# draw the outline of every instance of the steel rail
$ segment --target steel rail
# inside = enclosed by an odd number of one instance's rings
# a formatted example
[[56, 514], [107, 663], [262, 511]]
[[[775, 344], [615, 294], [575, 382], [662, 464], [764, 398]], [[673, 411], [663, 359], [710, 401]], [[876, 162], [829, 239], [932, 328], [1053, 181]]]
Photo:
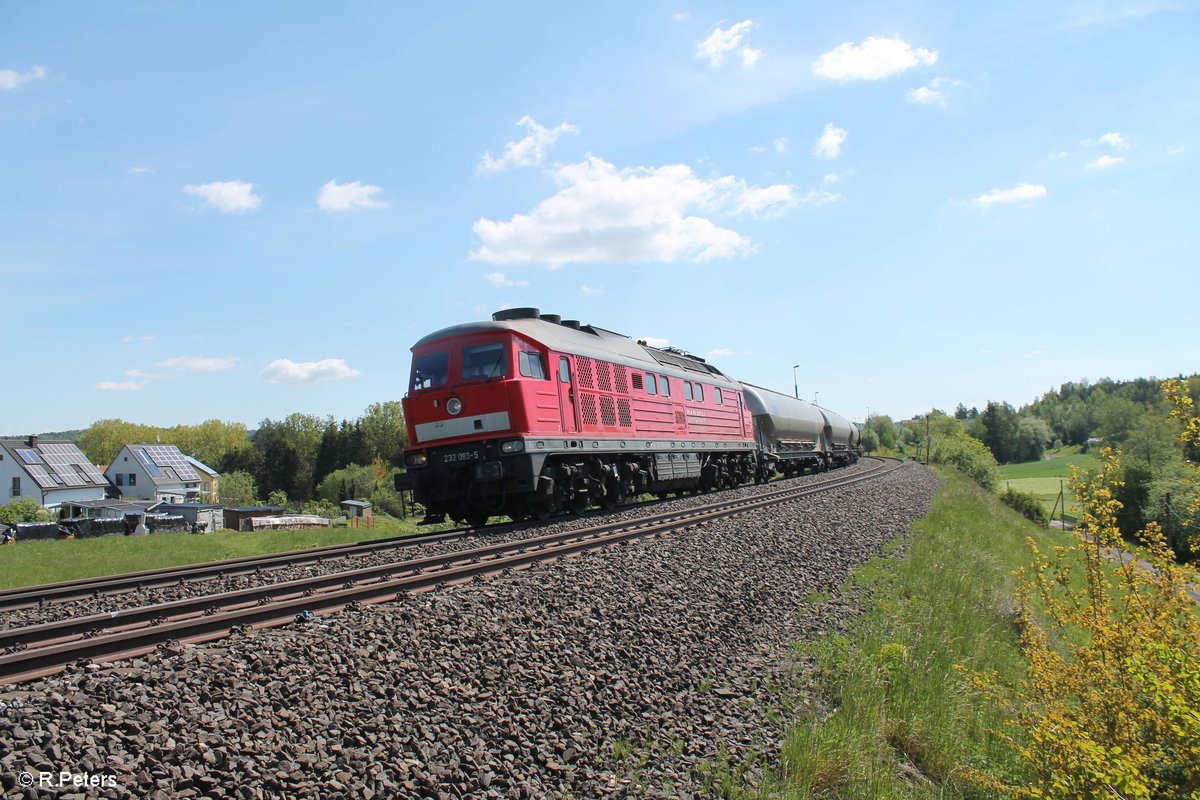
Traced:
[[[73, 661], [112, 661], [143, 655], [170, 641], [194, 643], [224, 637], [232, 631], [277, 626], [293, 622], [301, 614], [326, 614], [347, 608], [399, 599], [408, 594], [479, 579], [486, 575], [527, 568], [538, 563], [699, 524], [877, 478], [901, 466], [898, 462], [813, 485], [792, 488], [678, 512], [487, 546], [451, 554], [262, 587], [257, 595], [246, 590], [132, 610], [107, 617], [117, 623], [118, 630], [90, 629], [94, 634], [69, 641], [41, 638], [12, 644], [10, 652], [0, 655], [0, 683], [15, 683], [55, 673]], [[187, 617], [166, 618], [169, 608], [182, 615], [185, 602], [190, 604]], [[145, 622], [150, 614], [157, 623], [130, 628], [130, 622]], [[22, 649], [29, 641], [42, 641], [42, 646]], [[223, 608], [214, 607], [213, 601], [233, 603]], [[408, 574], [397, 578], [394, 573], [406, 569]], [[97, 617], [74, 621], [96, 623]], [[196, 615], [196, 609], [206, 601], [207, 606]], [[45, 633], [48, 626], [33, 626]]]
[[[103, 595], [116, 594], [181, 585], [189, 582], [276, 570], [292, 566], [317, 563], [393, 550], [409, 549], [432, 542], [450, 541], [483, 531], [493, 534], [526, 527], [527, 523], [505, 523], [484, 528], [467, 528], [390, 537], [372, 540], [287, 551], [277, 553], [155, 569], [95, 578], [85, 578], [56, 583], [0, 590], [0, 613], [30, 608], [45, 604], [90, 599]], [[562, 519], [553, 519], [542, 524], [558, 524]]]

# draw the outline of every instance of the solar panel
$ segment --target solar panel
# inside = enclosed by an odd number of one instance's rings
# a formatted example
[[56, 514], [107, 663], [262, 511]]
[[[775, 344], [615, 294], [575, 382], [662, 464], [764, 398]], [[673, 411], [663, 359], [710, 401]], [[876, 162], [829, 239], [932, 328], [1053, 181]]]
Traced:
[[159, 467], [173, 469], [181, 481], [198, 481], [200, 478], [176, 445], [168, 446], [153, 446], [145, 448], [149, 455]]
[[41, 457], [35, 450], [29, 449], [17, 449], [16, 452], [26, 464], [39, 464], [43, 463]]
[[140, 449], [133, 449], [134, 454], [143, 465], [151, 476], [157, 478], [162, 478], [163, 474], [156, 464], [152, 462], [147, 454], [146, 450]]
[[31, 465], [26, 469], [39, 486], [44, 489], [55, 488], [55, 482], [46, 471], [43, 467], [35, 465]]

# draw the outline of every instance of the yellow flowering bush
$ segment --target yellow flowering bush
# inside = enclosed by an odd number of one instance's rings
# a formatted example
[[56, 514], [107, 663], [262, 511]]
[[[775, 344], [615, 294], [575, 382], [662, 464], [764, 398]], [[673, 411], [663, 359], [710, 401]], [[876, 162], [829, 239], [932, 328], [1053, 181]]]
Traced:
[[[1200, 617], [1189, 589], [1196, 573], [1177, 563], [1157, 523], [1150, 523], [1139, 535], [1144, 549], [1137, 559], [1122, 554], [1116, 515], [1121, 506], [1112, 494], [1119, 485], [1119, 453], [1105, 448], [1098, 471], [1073, 471], [1072, 487], [1084, 510], [1073, 543], [1044, 554], [1031, 539], [1032, 564], [1018, 573], [1019, 623], [1028, 672], [1018, 687], [1001, 687], [994, 675], [975, 675], [974, 682], [1008, 711], [1009, 727], [1002, 734], [1028, 768], [1028, 781], [1021, 786], [976, 769], [964, 770], [968, 780], [1013, 797], [1200, 798]], [[1200, 421], [1194, 416], [1192, 400], [1176, 382], [1166, 382], [1163, 387], [1185, 429], [1183, 435], [1200, 444]]]

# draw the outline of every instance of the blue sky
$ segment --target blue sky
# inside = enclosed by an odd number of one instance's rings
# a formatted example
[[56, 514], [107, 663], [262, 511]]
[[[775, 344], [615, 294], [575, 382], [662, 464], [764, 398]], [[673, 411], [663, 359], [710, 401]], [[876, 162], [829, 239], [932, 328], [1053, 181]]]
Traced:
[[459, 3], [444, 9], [393, 3], [60, 3], [9, 2], [0, 6], [0, 276], [9, 333], [0, 433], [79, 428], [106, 417], [167, 426], [218, 418], [255, 424], [296, 411], [346, 418], [405, 392], [411, 344], [428, 331], [526, 305], [706, 355], [730, 376], [791, 392], [795, 364], [800, 393], [855, 419], [1006, 400], [1018, 405], [1067, 380], [1166, 375], [1199, 370], [1195, 337], [1200, 48], [1195, 4], [1147, 2], [1019, 3]]

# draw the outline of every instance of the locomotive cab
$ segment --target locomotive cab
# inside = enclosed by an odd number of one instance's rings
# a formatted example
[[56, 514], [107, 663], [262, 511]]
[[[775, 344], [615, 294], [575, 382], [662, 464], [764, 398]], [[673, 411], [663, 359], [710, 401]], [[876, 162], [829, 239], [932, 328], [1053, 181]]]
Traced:
[[443, 521], [447, 517], [481, 526], [491, 516], [504, 513], [505, 495], [510, 491], [528, 491], [533, 482], [532, 470], [523, 454], [525, 442], [513, 432], [527, 430], [526, 409], [531, 406], [521, 398], [531, 382], [549, 386], [546, 352], [541, 348], [510, 331], [486, 329], [467, 335], [454, 335], [423, 340], [414, 348], [408, 395], [402, 400], [411, 445], [404, 458], [408, 472], [397, 477], [397, 489], [414, 489], [427, 512], [426, 523]]

